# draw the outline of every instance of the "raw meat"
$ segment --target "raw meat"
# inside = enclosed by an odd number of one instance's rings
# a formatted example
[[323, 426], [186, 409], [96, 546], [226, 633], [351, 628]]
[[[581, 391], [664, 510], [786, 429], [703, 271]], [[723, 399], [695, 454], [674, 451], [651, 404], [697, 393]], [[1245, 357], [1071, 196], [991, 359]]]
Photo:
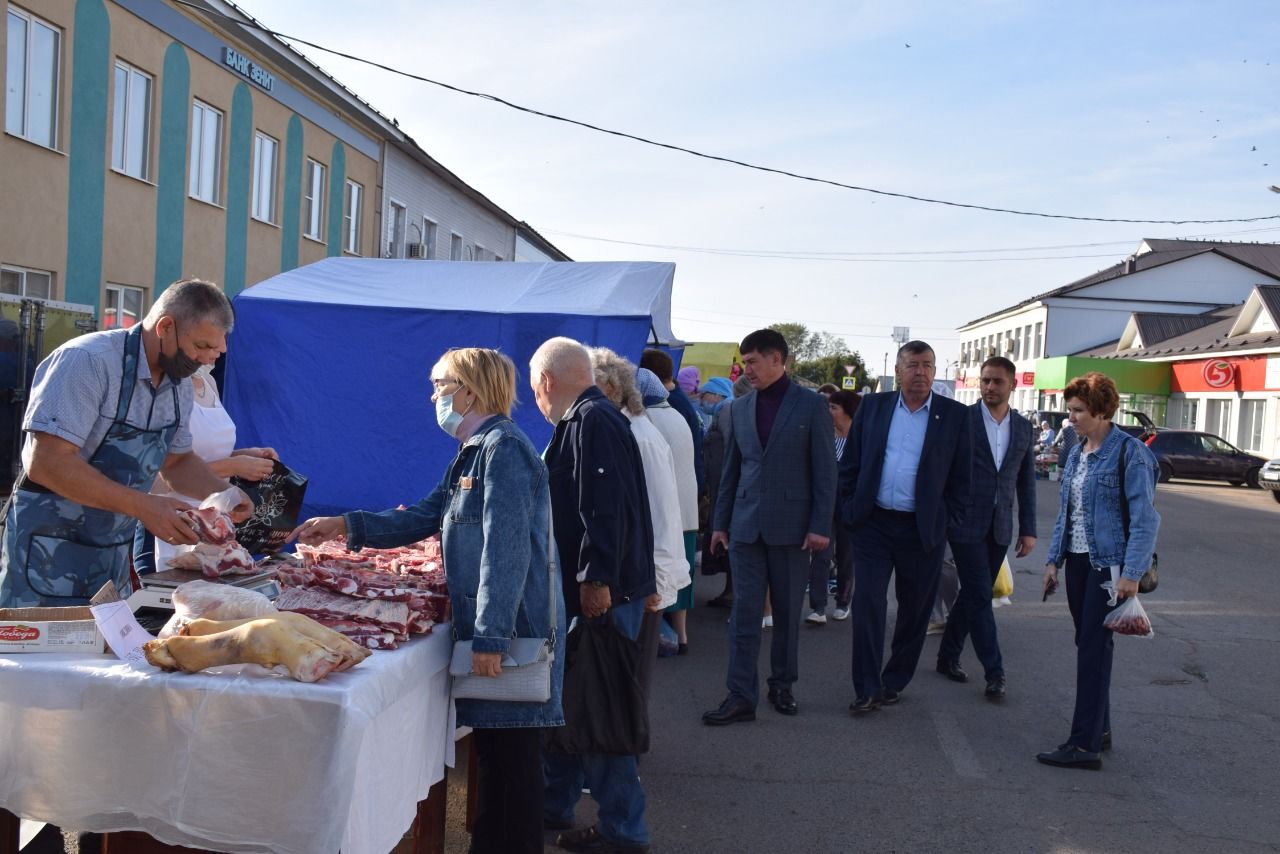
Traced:
[[214, 578], [231, 574], [248, 574], [258, 571], [252, 557], [235, 539], [234, 524], [228, 515], [213, 507], [178, 511], [191, 525], [201, 541], [195, 546], [180, 552], [169, 561], [169, 568], [199, 570], [207, 577]]
[[340, 620], [351, 620], [375, 625], [398, 635], [408, 634], [411, 611], [407, 603], [374, 599], [358, 599], [318, 588], [306, 587], [288, 587], [282, 591], [275, 601], [275, 606], [282, 611], [292, 611], [315, 617], [323, 617]]
[[315, 682], [336, 670], [351, 666], [367, 654], [339, 634], [301, 616], [280, 614], [270, 617], [235, 622], [195, 621], [187, 628], [201, 634], [148, 641], [143, 647], [149, 663], [168, 671], [180, 670], [190, 673], [225, 664], [254, 663], [268, 668], [283, 667], [296, 681]]
[[176, 612], [158, 635], [162, 638], [183, 634], [181, 628], [191, 621], [200, 618], [211, 620], [236, 620], [261, 617], [277, 613], [276, 609], [262, 593], [225, 584], [196, 580], [179, 585], [172, 596]]
[[1118, 634], [1137, 637], [1148, 638], [1153, 637], [1154, 633], [1148, 615], [1136, 596], [1127, 599], [1107, 616], [1103, 623], [1104, 627]]

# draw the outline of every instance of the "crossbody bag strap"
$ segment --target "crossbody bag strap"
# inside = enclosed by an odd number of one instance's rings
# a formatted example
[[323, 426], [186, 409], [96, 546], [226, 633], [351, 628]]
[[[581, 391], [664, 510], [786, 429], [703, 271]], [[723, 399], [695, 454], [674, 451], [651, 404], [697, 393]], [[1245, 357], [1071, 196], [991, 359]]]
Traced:
[[547, 555], [548, 577], [549, 627], [553, 648], [557, 639], [557, 613], [555, 597], [555, 586], [558, 582], [556, 563], [554, 559], [554, 535], [553, 520], [550, 500], [548, 500], [548, 536]]
[[1125, 472], [1127, 465], [1126, 453], [1128, 441], [1127, 437], [1122, 443], [1119, 462], [1119, 486], [1121, 497], [1121, 509], [1122, 523], [1126, 546], [1129, 540], [1130, 518], [1129, 504], [1125, 482]]

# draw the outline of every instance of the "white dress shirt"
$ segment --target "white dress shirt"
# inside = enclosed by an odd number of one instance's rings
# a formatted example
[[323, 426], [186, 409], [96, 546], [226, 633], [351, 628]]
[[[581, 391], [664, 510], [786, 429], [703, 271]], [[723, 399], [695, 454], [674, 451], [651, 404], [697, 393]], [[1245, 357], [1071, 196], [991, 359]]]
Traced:
[[985, 403], [981, 407], [986, 435], [995, 463], [997, 471], [1001, 468], [1009, 446], [1010, 438], [1010, 411], [1006, 410], [1003, 420], [997, 422]]

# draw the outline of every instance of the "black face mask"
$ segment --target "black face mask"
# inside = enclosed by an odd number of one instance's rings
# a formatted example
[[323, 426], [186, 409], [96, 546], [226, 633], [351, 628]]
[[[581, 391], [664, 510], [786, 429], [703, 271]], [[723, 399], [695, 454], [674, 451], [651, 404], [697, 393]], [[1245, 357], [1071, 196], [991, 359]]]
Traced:
[[201, 367], [202, 363], [186, 354], [181, 348], [178, 342], [176, 322], [173, 326], [175, 337], [175, 353], [172, 357], [164, 353], [162, 340], [162, 346], [158, 361], [161, 369], [175, 384], [190, 377]]

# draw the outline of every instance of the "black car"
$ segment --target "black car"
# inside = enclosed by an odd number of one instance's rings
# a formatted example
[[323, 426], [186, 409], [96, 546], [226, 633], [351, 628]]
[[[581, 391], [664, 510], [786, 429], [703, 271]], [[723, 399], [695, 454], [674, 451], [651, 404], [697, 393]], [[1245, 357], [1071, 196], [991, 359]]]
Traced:
[[1254, 488], [1259, 487], [1259, 475], [1262, 467], [1268, 463], [1266, 459], [1240, 450], [1216, 435], [1197, 431], [1179, 430], [1159, 430], [1146, 442], [1158, 461], [1161, 482], [1166, 482], [1173, 478], [1223, 480], [1237, 486], [1245, 483]]

